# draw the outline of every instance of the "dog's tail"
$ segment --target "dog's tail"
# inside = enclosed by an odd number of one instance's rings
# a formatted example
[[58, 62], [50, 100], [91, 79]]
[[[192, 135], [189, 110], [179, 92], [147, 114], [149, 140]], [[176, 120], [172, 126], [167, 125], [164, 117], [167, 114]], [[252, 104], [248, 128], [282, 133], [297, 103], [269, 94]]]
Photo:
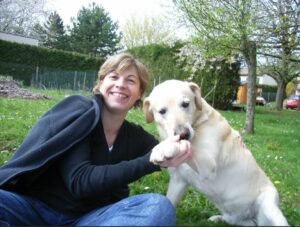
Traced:
[[257, 222], [258, 226], [289, 226], [289, 225], [281, 210], [279, 209], [278, 204], [278, 194], [276, 189], [272, 187], [271, 187], [266, 190], [260, 194], [256, 202], [258, 212], [257, 217]]

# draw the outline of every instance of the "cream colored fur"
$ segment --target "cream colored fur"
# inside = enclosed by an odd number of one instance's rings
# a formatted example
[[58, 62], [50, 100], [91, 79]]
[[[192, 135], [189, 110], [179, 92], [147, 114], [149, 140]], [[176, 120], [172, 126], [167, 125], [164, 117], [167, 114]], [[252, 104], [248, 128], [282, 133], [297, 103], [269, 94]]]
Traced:
[[[248, 226], [252, 225], [283, 226], [289, 225], [278, 206], [278, 193], [275, 187], [256, 162], [252, 155], [243, 142], [240, 135], [236, 130], [232, 129], [224, 117], [207, 103], [201, 96], [199, 87], [194, 83], [185, 82], [176, 80], [168, 80], [155, 87], [151, 93], [144, 101], [144, 110], [147, 122], [155, 122], [157, 127], [158, 132], [162, 140], [175, 134], [180, 134], [183, 138], [191, 141], [193, 157], [188, 163], [184, 163], [175, 168], [169, 168], [170, 178], [167, 195], [175, 207], [188, 186], [192, 185], [214, 203], [221, 213], [221, 215], [216, 215], [209, 218], [212, 221], [224, 221], [233, 225], [243, 225]], [[169, 148], [167, 146], [163, 153], [161, 151], [153, 152], [149, 160], [157, 164], [162, 161], [176, 155], [179, 149]]]

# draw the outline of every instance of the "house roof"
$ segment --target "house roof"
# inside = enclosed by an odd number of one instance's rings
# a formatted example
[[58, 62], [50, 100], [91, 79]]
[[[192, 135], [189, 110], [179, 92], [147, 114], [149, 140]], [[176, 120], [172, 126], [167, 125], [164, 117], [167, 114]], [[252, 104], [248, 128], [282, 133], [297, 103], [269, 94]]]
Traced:
[[7, 41], [20, 43], [25, 44], [31, 45], [38, 46], [39, 42], [39, 40], [34, 38], [21, 35], [13, 34], [12, 33], [0, 32], [0, 39]]

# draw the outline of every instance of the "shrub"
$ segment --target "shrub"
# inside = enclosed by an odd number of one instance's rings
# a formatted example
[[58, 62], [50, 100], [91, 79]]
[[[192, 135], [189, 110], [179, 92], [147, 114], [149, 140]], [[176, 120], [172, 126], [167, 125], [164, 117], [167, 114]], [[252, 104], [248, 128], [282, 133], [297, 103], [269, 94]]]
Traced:
[[240, 84], [240, 77], [238, 72], [240, 68], [240, 62], [238, 61], [231, 63], [227, 62], [224, 58], [220, 60], [212, 61], [206, 63], [204, 68], [197, 73], [193, 80], [195, 82], [200, 85], [201, 89], [202, 96], [214, 107], [218, 109], [226, 110], [231, 108], [232, 102], [235, 98]]
[[29, 85], [32, 75], [36, 70], [37, 67], [42, 68], [48, 68], [64, 70], [85, 71], [89, 71], [94, 70], [98, 71], [101, 64], [103, 63], [104, 59], [92, 57], [85, 55], [73, 52], [61, 51], [62, 50], [49, 49], [42, 47], [33, 46], [0, 40], [0, 74], [13, 76], [16, 79], [24, 81], [24, 85]]

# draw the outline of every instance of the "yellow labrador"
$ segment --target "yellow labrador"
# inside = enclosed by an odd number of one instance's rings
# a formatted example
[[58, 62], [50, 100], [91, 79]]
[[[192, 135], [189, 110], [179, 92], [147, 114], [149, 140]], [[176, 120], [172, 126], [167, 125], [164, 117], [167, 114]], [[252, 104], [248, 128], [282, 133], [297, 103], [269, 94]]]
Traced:
[[[275, 187], [256, 162], [251, 153], [246, 147], [237, 131], [231, 128], [227, 121], [201, 97], [200, 88], [194, 83], [175, 80], [169, 80], [157, 85], [144, 101], [144, 110], [147, 122], [155, 122], [160, 136], [162, 140], [179, 133], [181, 139], [191, 140], [193, 157], [188, 163], [184, 163], [174, 168], [169, 168], [170, 178], [167, 195], [175, 207], [188, 186], [192, 185], [212, 201], [222, 214], [209, 217], [210, 221], [224, 221], [233, 225], [249, 225], [288, 226], [287, 222], [278, 206], [278, 193]], [[178, 149], [171, 147], [167, 147], [164, 151], [153, 151], [149, 161], [157, 164], [176, 155]]]

